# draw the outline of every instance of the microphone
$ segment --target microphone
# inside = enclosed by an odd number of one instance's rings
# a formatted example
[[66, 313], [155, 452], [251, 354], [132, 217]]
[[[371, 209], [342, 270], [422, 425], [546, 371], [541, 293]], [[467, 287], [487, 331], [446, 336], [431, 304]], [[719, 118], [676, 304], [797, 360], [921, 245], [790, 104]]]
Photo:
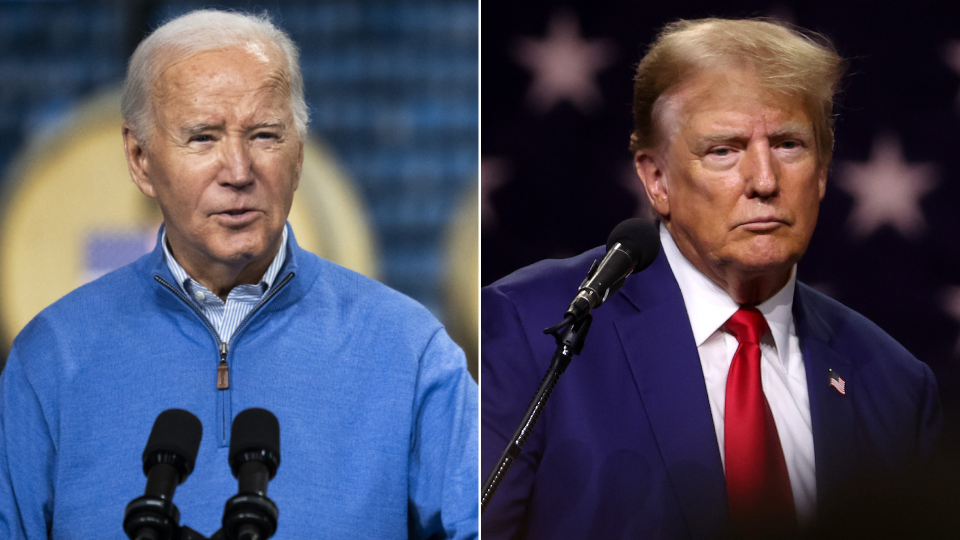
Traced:
[[540, 416], [558, 381], [572, 360], [573, 356], [581, 353], [592, 322], [589, 312], [599, 306], [620, 289], [628, 275], [651, 266], [660, 251], [659, 236], [653, 225], [639, 218], [624, 220], [614, 228], [607, 240], [607, 252], [601, 262], [594, 261], [585, 280], [581, 283], [579, 291], [560, 323], [544, 330], [544, 334], [553, 334], [557, 344], [557, 349], [549, 367], [514, 434], [482, 486], [481, 512], [486, 508], [513, 462], [519, 455]]
[[565, 314], [563, 325], [578, 321], [603, 303], [621, 288], [627, 276], [645, 269], [655, 260], [660, 251], [659, 236], [655, 226], [640, 218], [631, 218], [620, 223], [613, 230], [607, 239], [607, 253], [599, 264], [595, 260], [582, 284], [578, 293]]
[[184, 482], [192, 472], [202, 437], [202, 425], [198, 418], [191, 413], [181, 409], [168, 409], [159, 414], [155, 421], [142, 456], [144, 474], [148, 477], [144, 495], [130, 502], [126, 507], [123, 525], [124, 531], [131, 540], [171, 540], [178, 537], [180, 513], [172, 501], [176, 487]]
[[232, 425], [229, 460], [233, 474], [238, 480], [238, 494], [227, 501], [222, 522], [224, 534], [231, 540], [264, 540], [270, 538], [277, 529], [278, 508], [266, 495], [269, 481], [274, 478], [280, 463], [280, 432], [278, 420], [270, 411], [258, 408], [250, 408], [238, 413]]

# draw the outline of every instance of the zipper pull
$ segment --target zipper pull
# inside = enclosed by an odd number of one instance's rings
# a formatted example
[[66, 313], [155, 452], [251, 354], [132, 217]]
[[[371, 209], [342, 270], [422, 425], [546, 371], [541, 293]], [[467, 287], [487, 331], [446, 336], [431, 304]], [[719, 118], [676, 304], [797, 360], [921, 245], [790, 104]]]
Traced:
[[224, 390], [229, 388], [229, 375], [228, 366], [226, 360], [228, 352], [228, 343], [221, 342], [219, 346], [220, 360], [217, 371], [217, 389]]

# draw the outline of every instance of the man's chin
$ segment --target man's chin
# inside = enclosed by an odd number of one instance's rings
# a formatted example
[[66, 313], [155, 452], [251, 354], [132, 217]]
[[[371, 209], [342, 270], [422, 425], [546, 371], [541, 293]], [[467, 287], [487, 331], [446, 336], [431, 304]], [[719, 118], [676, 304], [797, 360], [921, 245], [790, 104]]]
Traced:
[[255, 261], [275, 255], [275, 245], [272, 250], [261, 237], [251, 238], [245, 238], [240, 235], [230, 235], [230, 237], [221, 239], [214, 244], [210, 246], [209, 252], [218, 263], [226, 265], [243, 267]]
[[731, 267], [736, 269], [741, 275], [758, 277], [765, 276], [773, 277], [782, 275], [789, 272], [799, 259], [799, 256], [794, 257], [781, 254], [773, 256], [757, 256], [757, 254], [749, 254], [741, 257], [734, 258]]
[[793, 242], [786, 242], [770, 236], [753, 238], [749, 241], [738, 243], [728, 257], [732, 267], [736, 267], [741, 273], [759, 275], [766, 274], [775, 275], [790, 270], [802, 256], [803, 250], [797, 248]]

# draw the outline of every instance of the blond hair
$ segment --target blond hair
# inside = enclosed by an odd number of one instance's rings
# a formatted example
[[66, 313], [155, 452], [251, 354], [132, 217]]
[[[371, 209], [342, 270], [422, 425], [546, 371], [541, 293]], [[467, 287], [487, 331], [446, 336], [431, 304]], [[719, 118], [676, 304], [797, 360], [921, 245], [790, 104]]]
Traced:
[[305, 138], [309, 116], [304, 97], [303, 80], [299, 65], [299, 50], [286, 33], [274, 25], [266, 13], [257, 15], [205, 9], [191, 12], [176, 18], [159, 27], [138, 45], [130, 60], [121, 98], [121, 112], [124, 119], [133, 129], [134, 135], [141, 144], [146, 144], [152, 135], [154, 118], [151, 105], [152, 87], [165, 67], [201, 52], [256, 43], [275, 48], [282, 56], [282, 71], [288, 85], [295, 126], [301, 139]]
[[833, 100], [847, 64], [824, 36], [799, 30], [761, 19], [734, 20], [709, 18], [697, 20], [681, 20], [669, 24], [663, 29], [638, 66], [635, 79], [633, 108], [635, 128], [630, 140], [630, 152], [654, 148], [663, 142], [659, 122], [665, 99], [670, 91], [706, 71], [731, 67], [749, 68], [756, 74], [763, 88], [773, 93], [800, 100], [812, 121], [820, 163], [827, 164], [832, 156], [834, 138], [833, 123]]

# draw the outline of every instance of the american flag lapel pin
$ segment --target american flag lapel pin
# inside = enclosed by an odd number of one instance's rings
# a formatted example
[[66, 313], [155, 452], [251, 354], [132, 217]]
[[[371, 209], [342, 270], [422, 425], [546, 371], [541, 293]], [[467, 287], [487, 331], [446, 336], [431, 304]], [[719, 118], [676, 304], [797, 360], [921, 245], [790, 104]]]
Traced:
[[828, 368], [829, 376], [829, 385], [835, 389], [842, 395], [845, 395], [845, 383], [844, 379], [839, 376], [834, 370]]

